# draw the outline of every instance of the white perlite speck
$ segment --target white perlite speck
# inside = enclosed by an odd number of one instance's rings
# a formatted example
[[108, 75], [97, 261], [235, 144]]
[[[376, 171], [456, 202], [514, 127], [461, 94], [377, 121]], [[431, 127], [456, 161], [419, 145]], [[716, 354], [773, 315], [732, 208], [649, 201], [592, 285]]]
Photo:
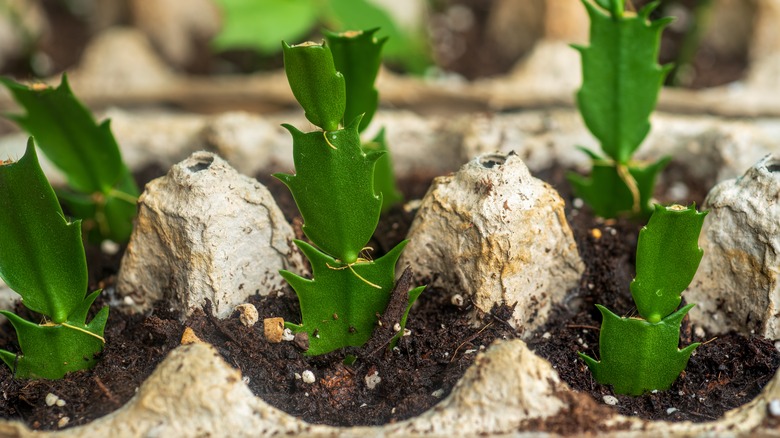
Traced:
[[673, 413], [678, 411], [678, 409], [673, 407], [671, 407], [666, 410], [666, 412], [669, 416], [670, 415]]
[[378, 371], [374, 371], [373, 373], [365, 376], [365, 379], [366, 385], [369, 390], [373, 390], [381, 381]]
[[47, 406], [54, 406], [57, 401], [58, 399], [59, 401], [59, 397], [52, 393], [48, 393], [45, 397], [45, 402]]
[[282, 339], [284, 341], [293, 341], [295, 337], [291, 330], [289, 328], [285, 328], [283, 332]]
[[309, 370], [305, 370], [301, 375], [302, 380], [304, 383], [311, 384], [315, 382], [316, 380], [315, 376], [313, 372]]
[[618, 400], [616, 397], [609, 395], [604, 395], [603, 398], [604, 403], [611, 406], [614, 406], [618, 404]]
[[768, 404], [768, 411], [771, 416], [776, 417], [780, 417], [780, 399], [772, 399]]
[[441, 398], [444, 394], [444, 390], [442, 389], [436, 389], [431, 395], [436, 398]]

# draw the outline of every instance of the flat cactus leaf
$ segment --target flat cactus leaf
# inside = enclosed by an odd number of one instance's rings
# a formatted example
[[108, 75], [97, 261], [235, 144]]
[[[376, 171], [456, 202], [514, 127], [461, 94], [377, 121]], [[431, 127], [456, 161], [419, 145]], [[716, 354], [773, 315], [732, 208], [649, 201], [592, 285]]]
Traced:
[[369, 125], [378, 106], [378, 92], [374, 84], [382, 61], [381, 51], [388, 37], [377, 39], [374, 35], [379, 29], [378, 28], [364, 31], [352, 31], [337, 33], [325, 31], [325, 37], [332, 53], [336, 70], [344, 76], [346, 87], [346, 109], [344, 115], [345, 126], [359, 116], [363, 115], [358, 130], [361, 132]]
[[403, 194], [398, 190], [394, 175], [392, 159], [388, 149], [385, 137], [385, 131], [383, 127], [372, 141], [363, 144], [362, 149], [366, 152], [382, 152], [383, 154], [377, 159], [374, 170], [374, 189], [382, 198], [382, 206], [381, 210], [383, 213], [389, 211], [391, 207], [403, 201]]
[[25, 306], [33, 311], [46, 315], [56, 323], [64, 322], [81, 303], [87, 290], [87, 269], [79, 221], [71, 222], [66, 220], [55, 194], [39, 166], [32, 137], [23, 156], [18, 162], [0, 165], [0, 257], [0, 276], [10, 287], [21, 295]]
[[287, 271], [281, 271], [282, 275], [298, 294], [303, 322], [299, 325], [289, 323], [285, 325], [295, 333], [306, 332], [309, 336], [309, 348], [306, 352], [307, 356], [327, 353], [346, 346], [362, 346], [372, 335], [378, 316], [384, 312], [388, 304], [395, 279], [395, 264], [407, 242], [402, 242], [385, 255], [374, 261], [357, 262], [350, 266], [340, 262], [303, 241], [294, 241], [311, 263], [313, 279], [305, 279]]
[[293, 136], [293, 150], [296, 175], [278, 174], [274, 175], [288, 186], [304, 219], [303, 231], [317, 247], [345, 263], [354, 263], [373, 234], [379, 219], [382, 202], [381, 196], [375, 194], [373, 186], [374, 163], [382, 154], [378, 152], [366, 155], [361, 149], [357, 127], [359, 123], [359, 118], [346, 128], [338, 131], [304, 133], [289, 125], [284, 125]]
[[616, 162], [626, 164], [650, 130], [649, 117], [655, 106], [664, 79], [672, 66], [660, 66], [657, 62], [662, 29], [670, 22], [670, 17], [649, 22], [649, 16], [658, 3], [650, 3], [633, 16], [622, 14], [622, 0], [599, 0], [598, 4], [611, 12], [606, 13], [589, 0], [583, 0], [591, 20], [590, 47], [573, 46], [581, 52], [583, 80], [582, 86], [577, 94], [577, 103], [586, 125], [599, 141], [604, 152]]
[[599, 383], [612, 385], [616, 394], [640, 395], [645, 392], [655, 390], [666, 390], [671, 386], [686, 366], [692, 352], [700, 343], [694, 343], [681, 350], [678, 347], [682, 319], [694, 305], [689, 304], [656, 323], [651, 323], [642, 319], [632, 318], [621, 318], [602, 306], [597, 306], [603, 317], [599, 344], [601, 360], [597, 361], [583, 353], [578, 353], [586, 363]]
[[[616, 217], [625, 212], [632, 216], [643, 218], [649, 217], [652, 213], [653, 209], [650, 202], [657, 176], [670, 161], [670, 157], [665, 157], [652, 164], [643, 166], [635, 164], [629, 164], [625, 168], [636, 184], [638, 200], [620, 175], [614, 163], [600, 158], [596, 156], [590, 177], [585, 177], [573, 172], [566, 174], [576, 196], [583, 199], [593, 210], [596, 215], [607, 218]], [[587, 151], [591, 156], [595, 156], [592, 152]]]
[[694, 206], [687, 208], [679, 206], [665, 207], [657, 204], [655, 210], [647, 225], [640, 231], [636, 259], [636, 276], [631, 285], [631, 292], [640, 315], [651, 323], [659, 321], [678, 307], [681, 301], [681, 293], [688, 287], [696, 272], [704, 252], [698, 245], [698, 238], [707, 212], [698, 212]]
[[17, 378], [32, 378], [59, 379], [69, 372], [92, 368], [97, 362], [97, 355], [102, 352], [105, 343], [103, 335], [108, 316], [109, 307], [103, 307], [89, 324], [85, 323], [86, 312], [100, 291], [96, 291], [84, 299], [77, 317], [62, 324], [40, 325], [29, 322], [8, 311], [0, 311], [0, 313], [7, 317], [16, 331], [22, 353], [18, 355], [5, 350], [0, 350], [0, 357], [9, 367]]
[[[89, 111], [72, 93], [66, 75], [63, 75], [60, 86], [56, 88], [32, 86], [28, 87], [5, 78], [0, 78], [0, 83], [8, 89], [20, 105], [26, 110], [26, 114], [8, 116], [34, 137], [37, 144], [51, 162], [63, 171], [70, 187], [95, 204], [95, 208], [87, 210], [104, 212], [106, 219], [99, 230], [99, 237], [123, 242], [128, 240], [136, 210], [136, 200], [140, 192], [123, 160], [107, 119], [98, 125]], [[89, 216], [78, 216], [82, 219], [96, 219]], [[79, 204], [72, 209], [78, 214]], [[68, 198], [63, 198], [64, 202], [68, 203]]]
[[285, 70], [292, 92], [296, 99], [304, 109], [306, 118], [315, 125], [326, 131], [333, 131], [337, 130], [346, 110], [346, 88], [344, 76], [335, 69], [333, 58], [330, 50], [325, 44], [305, 43], [298, 45], [290, 46], [286, 43], [282, 42]]

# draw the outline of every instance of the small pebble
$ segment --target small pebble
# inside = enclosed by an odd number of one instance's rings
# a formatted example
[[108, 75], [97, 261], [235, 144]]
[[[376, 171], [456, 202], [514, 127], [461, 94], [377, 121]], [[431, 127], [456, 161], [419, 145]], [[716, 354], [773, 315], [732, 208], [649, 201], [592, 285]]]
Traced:
[[311, 384], [315, 382], [316, 380], [315, 376], [313, 372], [309, 370], [305, 370], [301, 375], [302, 381], [305, 383]]
[[609, 395], [604, 395], [603, 398], [604, 403], [611, 406], [614, 406], [618, 404], [618, 400], [616, 397]]
[[666, 413], [670, 415], [671, 414], [678, 411], [678, 409], [673, 407], [666, 409]]
[[573, 207], [577, 209], [581, 209], [584, 205], [584, 201], [580, 198], [575, 198], [572, 202]]
[[780, 351], [780, 340], [776, 341], [774, 345], [777, 350]]
[[375, 370], [372, 374], [366, 375], [365, 378], [366, 385], [369, 390], [373, 390], [381, 381], [381, 377], [379, 375], [378, 371]]
[[769, 402], [768, 407], [769, 414], [774, 417], [780, 417], [780, 399], [774, 399]]
[[545, 332], [542, 336], [543, 339], [549, 339], [551, 336], [552, 335], [548, 332]]
[[398, 332], [401, 331], [401, 325], [399, 323], [395, 323], [393, 327], [394, 332]]
[[406, 337], [407, 337], [411, 335], [411, 330], [409, 329], [404, 328], [403, 335], [401, 336]]
[[271, 343], [277, 343], [281, 342], [284, 330], [284, 319], [280, 317], [275, 317], [271, 318], [264, 318], [264, 335], [267, 341]]
[[600, 229], [596, 228], [592, 228], [594, 229], [591, 229], [591, 234], [594, 239], [598, 240], [602, 237], [602, 233]]
[[66, 417], [62, 417], [58, 422], [58, 427], [62, 428], [66, 426], [69, 422], [69, 417], [65, 416]]
[[66, 404], [65, 400], [61, 399], [58, 399], [55, 404], [57, 405], [55, 406], [62, 407], [66, 405]]
[[257, 308], [253, 304], [249, 303], [244, 303], [236, 306], [236, 310], [239, 311], [239, 319], [242, 324], [247, 327], [252, 327], [259, 319]]
[[700, 338], [704, 338], [706, 335], [706, 333], [702, 326], [696, 326], [694, 330], [695, 337], [696, 336]]
[[300, 380], [302, 377], [301, 378], [301, 374], [297, 373], [294, 373], [294, 376], [296, 380]]
[[442, 389], [436, 389], [431, 395], [436, 398], [441, 398], [444, 394], [444, 390]]

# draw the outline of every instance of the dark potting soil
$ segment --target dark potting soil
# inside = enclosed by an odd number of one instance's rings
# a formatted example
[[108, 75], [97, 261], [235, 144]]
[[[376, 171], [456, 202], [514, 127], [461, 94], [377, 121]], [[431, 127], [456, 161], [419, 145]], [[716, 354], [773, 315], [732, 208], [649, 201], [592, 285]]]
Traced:
[[[7, 368], [0, 365], [0, 417], [24, 420], [33, 429], [57, 429], [86, 423], [124, 405], [164, 356], [178, 344], [185, 325], [191, 327], [200, 338], [214, 344], [227, 362], [241, 370], [253, 392], [275, 406], [310, 422], [340, 425], [381, 424], [417, 416], [447, 395], [477, 354], [496, 339], [516, 336], [505, 320], [511, 312], [508, 307], [496, 308], [475, 328], [466, 316], [472, 304], [453, 306], [451, 296], [462, 291], [428, 289], [413, 310], [407, 327], [412, 335], [402, 338], [396, 350], [383, 349], [363, 356], [352, 366], [342, 364], [343, 354], [335, 353], [318, 357], [306, 357], [290, 342], [269, 345], [262, 334], [262, 322], [249, 329], [241, 324], [236, 314], [222, 321], [198, 312], [182, 326], [175, 317], [158, 307], [148, 315], [127, 316], [113, 310], [106, 331], [107, 347], [94, 370], [72, 373], [60, 381], [15, 380]], [[692, 357], [687, 369], [669, 391], [637, 397], [618, 396], [617, 406], [606, 406], [603, 395], [613, 395], [610, 388], [596, 383], [576, 353], [580, 350], [597, 357], [600, 317], [593, 304], [600, 302], [620, 314], [630, 314], [633, 307], [628, 286], [634, 274], [634, 254], [639, 225], [626, 221], [595, 220], [585, 209], [573, 209], [562, 169], [554, 168], [540, 174], [563, 193], [568, 205], [567, 212], [580, 252], [587, 267], [578, 287], [571, 291], [568, 300], [555, 308], [548, 323], [532, 334], [528, 345], [553, 364], [563, 380], [576, 391], [559, 394], [572, 402], [570, 407], [552, 418], [524, 423], [523, 429], [563, 433], [594, 432], [599, 420], [612, 410], [649, 419], [706, 421], [754, 398], [780, 365], [780, 356], [772, 344], [759, 338], [747, 338], [734, 334], [713, 338], [685, 324], [681, 344], [704, 342]], [[263, 317], [279, 316], [294, 322], [300, 319], [297, 299], [289, 287], [264, 297], [250, 297]], [[92, 248], [88, 251], [91, 288], [112, 288], [121, 253], [111, 256]], [[381, 222], [389, 237], [373, 243], [380, 254], [402, 239], [412, 219], [412, 213], [396, 207]], [[283, 200], [287, 190], [270, 182], [269, 187], [293, 223], [297, 214], [294, 205]], [[403, 182], [402, 191], [422, 196], [430, 181], [430, 176]], [[6, 324], [0, 326], [0, 346], [16, 349], [15, 332]], [[66, 402], [65, 406], [47, 406], [45, 399], [50, 392]], [[304, 383], [301, 377], [306, 369], [315, 375], [315, 383]], [[376, 375], [381, 381], [371, 390], [366, 381]], [[672, 182], [671, 177], [660, 186], [663, 194]], [[688, 187], [693, 197], [704, 191]], [[30, 316], [22, 307], [18, 313]]]

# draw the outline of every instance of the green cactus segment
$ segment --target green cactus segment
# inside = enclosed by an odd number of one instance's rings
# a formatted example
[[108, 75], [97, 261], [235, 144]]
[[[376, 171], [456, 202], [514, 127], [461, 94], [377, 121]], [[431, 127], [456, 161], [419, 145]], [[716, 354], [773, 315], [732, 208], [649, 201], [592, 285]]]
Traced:
[[595, 0], [596, 4], [597, 4], [604, 9], [610, 12], [613, 17], [622, 17], [624, 13], [624, 0]]
[[10, 288], [20, 293], [27, 308], [50, 317], [56, 323], [64, 322], [82, 301], [87, 287], [87, 269], [79, 221], [69, 222], [65, 219], [54, 192], [40, 169], [32, 137], [28, 143], [25, 155], [17, 162], [0, 166], [0, 259], [0, 276]]
[[601, 217], [615, 217], [624, 212], [632, 212], [633, 216], [646, 217], [650, 216], [653, 211], [651, 200], [657, 176], [670, 161], [670, 157], [665, 157], [654, 163], [644, 166], [630, 164], [625, 167], [636, 186], [639, 196], [635, 203], [634, 194], [619, 173], [615, 163], [599, 157], [594, 153], [583, 148], [593, 159], [593, 167], [590, 177], [585, 177], [573, 172], [568, 173], [567, 177], [573, 189], [575, 196], [583, 199], [593, 210], [595, 214]]
[[100, 291], [84, 296], [87, 286], [87, 269], [79, 221], [67, 222], [55, 195], [39, 166], [32, 137], [24, 155], [19, 161], [0, 165], [0, 238], [0, 277], [14, 290], [22, 296], [22, 301], [27, 308], [44, 315], [49, 322], [39, 325], [26, 321], [7, 311], [0, 312], [8, 318], [16, 330], [22, 355], [0, 349], [0, 357], [15, 373], [16, 377], [60, 378], [67, 372], [88, 368], [95, 364], [95, 356], [103, 350], [103, 332], [108, 315], [108, 307], [102, 308], [90, 323], [86, 324], [87, 312]]
[[689, 304], [656, 323], [652, 323], [636, 318], [621, 318], [602, 306], [597, 305], [603, 317], [600, 335], [600, 346], [601, 361], [597, 361], [583, 353], [579, 353], [599, 383], [612, 385], [616, 394], [640, 395], [647, 391], [668, 389], [674, 382], [686, 366], [691, 354], [700, 343], [691, 344], [680, 351], [678, 347], [682, 319], [694, 305]]
[[[93, 218], [97, 225], [96, 238], [108, 238], [122, 243], [129, 239], [139, 191], [129, 171], [123, 162], [117, 143], [111, 131], [108, 119], [98, 125], [88, 110], [72, 93], [66, 75], [63, 75], [60, 86], [56, 88], [42, 87], [28, 87], [1, 77], [0, 82], [10, 91], [15, 99], [26, 111], [26, 115], [14, 115], [8, 116], [34, 137], [37, 143], [48, 159], [64, 173], [70, 187], [76, 192], [73, 196], [82, 198], [81, 204], [87, 204], [88, 208], [79, 209], [79, 204], [73, 204], [73, 210], [88, 225]], [[82, 215], [77, 210], [100, 213], [103, 217]], [[71, 207], [70, 198], [65, 196], [61, 199]]]
[[377, 152], [366, 154], [360, 149], [360, 140], [357, 128], [360, 121], [358, 117], [346, 129], [329, 132], [320, 131], [304, 133], [289, 125], [284, 125], [292, 135], [294, 160], [296, 175], [275, 174], [291, 191], [304, 220], [303, 231], [316, 246], [345, 263], [354, 263], [373, 234], [379, 219], [382, 202], [381, 196], [376, 195], [372, 184], [374, 164], [383, 153]]
[[326, 131], [335, 131], [344, 117], [346, 106], [346, 88], [344, 76], [335, 69], [333, 57], [329, 48], [322, 44], [307, 43], [291, 46], [283, 42], [284, 61], [286, 74], [294, 96], [304, 109], [306, 118], [312, 123]]
[[325, 32], [327, 43], [332, 53], [336, 70], [344, 76], [346, 87], [346, 109], [344, 115], [344, 124], [348, 124], [362, 113], [363, 117], [358, 129], [361, 133], [369, 124], [378, 106], [378, 92], [374, 85], [382, 59], [381, 53], [387, 37], [378, 40], [374, 35], [379, 29], [378, 28], [364, 31], [352, 31], [341, 33]]
[[696, 272], [704, 252], [698, 245], [698, 238], [707, 212], [697, 212], [695, 208], [667, 207], [656, 205], [655, 211], [646, 227], [642, 229], [639, 236], [636, 263], [636, 277], [631, 284], [631, 291], [639, 313], [642, 317], [650, 322], [657, 322], [664, 316], [673, 312], [681, 303], [681, 293], [688, 287]]
[[375, 138], [370, 142], [363, 144], [362, 149], [366, 152], [379, 152], [384, 153], [377, 159], [374, 170], [374, 189], [382, 198], [382, 213], [387, 212], [394, 205], [403, 201], [403, 194], [398, 190], [394, 175], [392, 158], [387, 145], [385, 137], [385, 131], [383, 127]]
[[[610, 16], [588, 0], [583, 0], [591, 20], [590, 47], [573, 46], [581, 52], [582, 60], [583, 84], [577, 95], [577, 103], [586, 125], [593, 134], [601, 143], [602, 148], [608, 156], [619, 163], [626, 164], [650, 130], [649, 117], [655, 107], [661, 85], [671, 66], [661, 66], [657, 63], [661, 32], [672, 18], [665, 18], [649, 22], [649, 14], [658, 6], [658, 2], [650, 3], [633, 16], [619, 14]], [[610, 15], [622, 11], [622, 0], [600, 0], [599, 5], [609, 5]]]
[[22, 355], [18, 355], [5, 350], [0, 350], [0, 358], [11, 368], [16, 378], [32, 378], [59, 379], [69, 372], [92, 368], [97, 362], [97, 356], [103, 349], [104, 344], [103, 335], [108, 316], [109, 307], [103, 307], [89, 324], [85, 324], [87, 312], [100, 291], [95, 291], [83, 300], [79, 308], [75, 311], [72, 319], [62, 324], [40, 325], [29, 322], [8, 311], [0, 311], [0, 313], [7, 317], [16, 330]]
[[298, 296], [301, 307], [302, 321], [300, 325], [288, 323], [285, 325], [295, 333], [306, 332], [309, 336], [309, 348], [306, 355], [319, 355], [347, 346], [362, 346], [371, 336], [377, 321], [377, 316], [385, 311], [389, 301], [395, 278], [395, 265], [406, 243], [402, 242], [384, 256], [374, 261], [358, 262], [349, 266], [340, 262], [302, 241], [294, 241], [311, 263], [313, 280], [305, 279], [287, 271], [281, 271], [282, 275], [293, 288]]

